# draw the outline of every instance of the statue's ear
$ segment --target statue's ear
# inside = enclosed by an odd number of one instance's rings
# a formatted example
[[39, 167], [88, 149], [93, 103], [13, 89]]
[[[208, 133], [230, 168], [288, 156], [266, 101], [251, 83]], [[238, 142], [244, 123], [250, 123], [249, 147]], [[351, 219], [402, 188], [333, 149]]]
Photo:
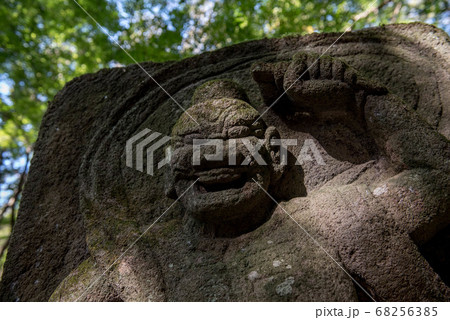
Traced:
[[272, 168], [271, 183], [275, 183], [279, 181], [282, 176], [284, 172], [285, 165], [281, 163], [280, 147], [272, 144], [271, 141], [274, 139], [280, 139], [280, 135], [278, 131], [275, 127], [271, 126], [266, 129], [265, 136], [265, 145], [270, 157], [271, 163]]
[[295, 165], [296, 158], [285, 149], [284, 148], [286, 159], [282, 160], [281, 149], [279, 143], [272, 144], [269, 142], [273, 139], [280, 139], [279, 133], [275, 127], [270, 127], [266, 130], [265, 139], [266, 147], [271, 158], [271, 163], [272, 169], [270, 185], [269, 186], [271, 194], [277, 199], [283, 199], [287, 200], [296, 197], [303, 197], [307, 194], [305, 185], [304, 184], [304, 173], [302, 167]]

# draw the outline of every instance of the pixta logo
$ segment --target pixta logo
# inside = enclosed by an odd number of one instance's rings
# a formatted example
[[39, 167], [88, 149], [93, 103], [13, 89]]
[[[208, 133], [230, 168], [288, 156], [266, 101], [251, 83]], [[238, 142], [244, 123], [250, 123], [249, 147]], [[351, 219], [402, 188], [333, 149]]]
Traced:
[[[149, 129], [144, 129], [126, 141], [126, 166], [144, 173], [144, 167], [146, 167], [146, 173], [150, 175], [154, 175], [154, 155], [157, 150], [165, 146], [171, 139], [171, 138]], [[193, 139], [192, 144], [192, 165], [200, 165], [201, 157], [209, 161], [224, 161], [225, 140], [219, 139]], [[258, 165], [268, 165], [259, 152], [265, 141], [261, 139], [254, 145], [250, 139], [243, 138], [238, 140], [248, 149], [249, 153], [242, 163], [237, 163], [235, 155], [236, 151], [237, 139], [228, 139], [226, 145], [230, 149], [228, 153], [228, 165], [232, 166], [237, 165], [245, 166], [250, 164], [251, 160], [255, 160]], [[299, 154], [296, 158], [296, 165], [303, 165], [307, 162], [311, 162], [315, 161], [318, 165], [325, 165], [323, 158], [313, 139], [306, 139], [303, 144]], [[297, 146], [299, 142], [295, 139], [272, 139], [269, 143], [273, 146], [279, 147], [280, 153], [280, 165], [287, 165], [288, 146]], [[165, 157], [156, 164], [158, 170], [165, 165], [170, 163], [172, 152], [170, 145], [165, 148]], [[215, 153], [211, 154], [206, 154], [202, 151], [202, 147], [214, 146]], [[144, 159], [146, 159], [146, 163], [144, 166]]]
[[[220, 139], [193, 139], [193, 165], [200, 165], [202, 155], [208, 161], [223, 161], [225, 152], [224, 140]], [[240, 166], [249, 165], [253, 158], [259, 165], [267, 165], [259, 151], [266, 141], [259, 138], [257, 143], [253, 144], [250, 139], [243, 138], [239, 140], [249, 152], [249, 155], [244, 159], [242, 163], [236, 163], [236, 151], [237, 139], [229, 139], [227, 144], [228, 148], [228, 165], [242, 165]], [[313, 139], [306, 139], [303, 144], [299, 154], [296, 158], [296, 165], [303, 165], [307, 162], [311, 162], [315, 160], [318, 165], [325, 165], [323, 158]], [[287, 165], [288, 146], [297, 146], [299, 142], [295, 139], [271, 139], [270, 143], [272, 146], [279, 147], [280, 153], [280, 165]], [[215, 154], [205, 154], [201, 152], [201, 146], [214, 146], [215, 150]]]
[[[146, 158], [146, 173], [150, 175], [154, 175], [154, 152], [165, 145], [170, 141], [170, 137], [165, 136], [158, 132], [153, 132], [149, 129], [144, 129], [126, 141], [126, 166], [137, 170], [144, 173], [144, 153]], [[159, 169], [170, 162], [171, 156], [171, 148], [169, 145], [165, 150], [165, 155], [164, 159], [158, 162], [157, 167]], [[133, 159], [135, 159], [135, 163], [133, 163]]]

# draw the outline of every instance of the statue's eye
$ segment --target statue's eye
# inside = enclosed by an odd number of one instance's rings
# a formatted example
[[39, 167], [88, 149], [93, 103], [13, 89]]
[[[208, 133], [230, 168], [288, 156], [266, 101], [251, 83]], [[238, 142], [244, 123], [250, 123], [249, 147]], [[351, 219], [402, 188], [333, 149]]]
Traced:
[[254, 132], [254, 136], [258, 138], [263, 138], [264, 136], [264, 130], [262, 129], [256, 129]]
[[251, 135], [251, 129], [245, 126], [235, 126], [229, 129], [228, 130], [228, 138], [240, 138], [247, 137]]
[[264, 128], [264, 124], [262, 122], [258, 121], [257, 121], [253, 124], [252, 125], [252, 130], [255, 136], [259, 138], [263, 138], [264, 136], [264, 132], [265, 132]]
[[183, 138], [179, 136], [173, 136], [172, 139], [171, 143], [174, 148], [180, 148], [184, 146], [184, 138]]

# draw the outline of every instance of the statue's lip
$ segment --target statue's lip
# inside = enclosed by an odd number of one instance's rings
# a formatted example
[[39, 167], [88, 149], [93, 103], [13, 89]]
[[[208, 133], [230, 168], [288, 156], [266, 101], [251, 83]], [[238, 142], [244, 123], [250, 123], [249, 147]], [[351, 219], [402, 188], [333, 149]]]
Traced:
[[196, 174], [199, 179], [198, 181], [202, 184], [207, 185], [221, 184], [225, 184], [233, 182], [242, 178], [244, 174], [248, 171], [248, 168], [240, 168], [236, 167], [234, 168], [218, 168], [207, 170], [196, 172]]

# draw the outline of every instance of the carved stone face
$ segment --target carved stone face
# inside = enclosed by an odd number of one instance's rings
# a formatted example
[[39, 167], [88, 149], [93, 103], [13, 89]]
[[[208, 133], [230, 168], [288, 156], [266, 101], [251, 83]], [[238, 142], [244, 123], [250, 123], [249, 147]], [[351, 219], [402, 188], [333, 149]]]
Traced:
[[[274, 167], [274, 154], [270, 149], [270, 139], [279, 135], [273, 127], [267, 128], [262, 120], [257, 120], [259, 113], [247, 103], [242, 100], [231, 98], [221, 99], [211, 99], [195, 104], [188, 109], [188, 113], [198, 122], [199, 126], [186, 114], [182, 115], [172, 130], [173, 142], [173, 154], [171, 164], [171, 177], [172, 189], [177, 197], [187, 190], [194, 181], [198, 180], [180, 200], [187, 212], [197, 220], [217, 225], [233, 221], [252, 224], [256, 223], [267, 209], [267, 196], [261, 187], [267, 190], [276, 175]], [[207, 160], [204, 155], [216, 154], [216, 145], [200, 147], [200, 162], [195, 165], [193, 159], [194, 139], [215, 139], [223, 144], [223, 159]], [[250, 154], [248, 147], [244, 145], [244, 140], [254, 146], [262, 144], [258, 152], [267, 165], [258, 164]], [[248, 155], [251, 160], [249, 164], [241, 165]], [[235, 164], [229, 160], [235, 157]]]

